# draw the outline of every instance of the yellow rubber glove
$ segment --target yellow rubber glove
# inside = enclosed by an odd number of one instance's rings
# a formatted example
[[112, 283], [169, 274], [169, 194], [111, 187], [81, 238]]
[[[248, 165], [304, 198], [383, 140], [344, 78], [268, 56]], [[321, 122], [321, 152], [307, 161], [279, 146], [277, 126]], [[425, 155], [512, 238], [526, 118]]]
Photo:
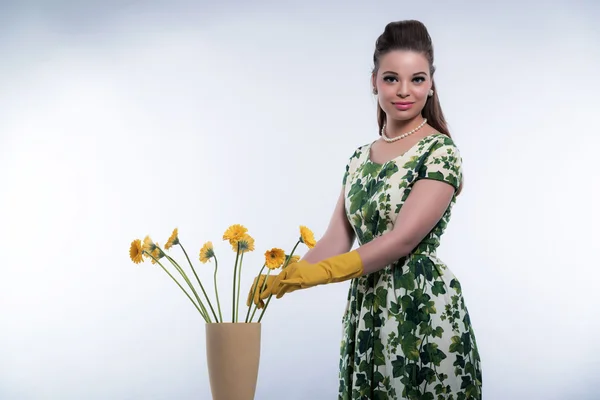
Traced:
[[[258, 309], [262, 309], [265, 304], [261, 296], [262, 293], [270, 293], [273, 284], [277, 277], [277, 275], [269, 275], [261, 274], [260, 276], [255, 278], [251, 287], [248, 294], [247, 302], [247, 306], [250, 306], [251, 302], [254, 302]], [[266, 285], [264, 284], [266, 279]], [[257, 280], [258, 282], [258, 288], [257, 285]]]
[[[263, 274], [256, 278], [255, 278], [251, 287], [248, 294], [247, 302], [247, 306], [250, 306], [252, 300], [258, 309], [262, 309], [265, 305], [264, 299], [266, 299], [270, 295], [273, 285], [278, 275], [267, 275]], [[288, 268], [292, 265], [298, 262], [299, 256], [295, 256], [289, 259], [287, 263], [286, 268]], [[257, 283], [258, 278], [258, 287], [255, 292], [255, 290]], [[266, 284], [264, 283], [266, 278]]]
[[309, 263], [303, 260], [288, 266], [278, 275], [273, 283], [269, 292], [265, 291], [259, 296], [263, 299], [271, 295], [275, 295], [279, 299], [286, 293], [319, 285], [340, 282], [361, 276], [364, 272], [362, 261], [358, 252], [355, 250], [343, 254], [331, 257], [316, 263]]

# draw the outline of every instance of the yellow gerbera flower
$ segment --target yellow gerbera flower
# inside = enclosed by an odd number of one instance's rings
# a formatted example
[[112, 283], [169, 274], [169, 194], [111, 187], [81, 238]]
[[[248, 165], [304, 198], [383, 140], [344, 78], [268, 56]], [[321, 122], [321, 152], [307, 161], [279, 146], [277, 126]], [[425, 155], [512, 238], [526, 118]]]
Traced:
[[285, 261], [286, 257], [284, 250], [277, 248], [273, 248], [265, 252], [265, 263], [268, 268], [272, 270], [279, 268], [283, 263]]
[[315, 241], [313, 232], [308, 228], [305, 226], [300, 226], [300, 232], [301, 240], [308, 248], [312, 248], [316, 245], [316, 241]]
[[155, 250], [157, 246], [156, 245], [149, 236], [146, 236], [144, 239], [142, 247], [143, 251], [148, 252], [146, 253], [151, 253]]
[[159, 259], [163, 257], [165, 255], [161, 248], [154, 242], [151, 240], [150, 236], [146, 236], [143, 242], [142, 247], [144, 253], [143, 255], [148, 258], [152, 259], [152, 261], [154, 261], [150, 255], [151, 254], [155, 257]]
[[233, 224], [227, 229], [223, 235], [223, 240], [228, 240], [232, 246], [236, 245], [239, 240], [248, 232], [247, 228], [239, 224]]
[[175, 245], [179, 244], [178, 233], [178, 228], [175, 228], [172, 233], [165, 245], [164, 247], [168, 250], [169, 249], [174, 245]]
[[235, 242], [231, 243], [233, 251], [236, 252], [238, 251], [238, 243], [239, 245], [239, 249], [240, 253], [244, 253], [255, 250], [254, 244], [254, 240], [250, 235], [246, 234], [245, 234]]
[[214, 257], [214, 250], [212, 242], [209, 241], [205, 243], [201, 249], [199, 254], [199, 258], [200, 262], [205, 263], [209, 261], [210, 259]]
[[154, 260], [160, 260], [163, 256], [164, 258], [164, 253], [159, 249], [161, 248], [156, 247], [154, 251], [151, 253], [154, 258], [151, 259], [152, 264], [156, 264], [158, 262]]
[[131, 260], [136, 264], [138, 264], [144, 261], [143, 256], [142, 243], [140, 239], [135, 239], [135, 240], [131, 242], [130, 248], [129, 252]]

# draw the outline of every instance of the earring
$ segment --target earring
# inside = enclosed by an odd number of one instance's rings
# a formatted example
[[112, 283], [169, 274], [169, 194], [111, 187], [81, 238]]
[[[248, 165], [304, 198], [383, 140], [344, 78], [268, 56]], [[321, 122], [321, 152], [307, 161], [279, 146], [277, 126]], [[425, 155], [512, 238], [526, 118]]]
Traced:
[[428, 96], [429, 94], [429, 97], [433, 96], [433, 92], [434, 94], [433, 90], [430, 90]]
[[376, 94], [377, 96], [378, 92], [376, 88], [373, 88], [373, 91], [372, 91], [375, 96]]

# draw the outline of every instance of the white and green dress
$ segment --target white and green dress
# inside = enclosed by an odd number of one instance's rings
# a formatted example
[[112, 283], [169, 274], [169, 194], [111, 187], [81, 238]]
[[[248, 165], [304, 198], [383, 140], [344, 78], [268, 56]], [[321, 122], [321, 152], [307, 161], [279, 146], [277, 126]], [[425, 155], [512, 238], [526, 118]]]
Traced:
[[[450, 218], [455, 196], [440, 221], [410, 254], [376, 272], [351, 280], [346, 311], [343, 316], [343, 339], [341, 344], [339, 386], [339, 400], [413, 399], [425, 400], [444, 399], [481, 399], [482, 378], [480, 360], [473, 331], [459, 281], [442, 261], [436, 257], [436, 250]], [[343, 179], [347, 217], [356, 234], [360, 246], [393, 229], [395, 221], [415, 182], [420, 179], [433, 179], [446, 182], [458, 188], [462, 174], [462, 160], [458, 149], [450, 137], [437, 133], [423, 138], [404, 154], [382, 164], [370, 161], [370, 143], [357, 148], [349, 160]]]

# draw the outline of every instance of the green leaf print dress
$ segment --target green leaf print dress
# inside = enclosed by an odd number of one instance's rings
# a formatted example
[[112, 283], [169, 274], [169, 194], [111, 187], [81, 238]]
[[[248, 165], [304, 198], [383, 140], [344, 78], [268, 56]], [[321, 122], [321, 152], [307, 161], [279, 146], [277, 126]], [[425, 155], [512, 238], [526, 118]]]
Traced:
[[[456, 201], [455, 196], [440, 221], [410, 254], [374, 273], [353, 279], [350, 284], [347, 306], [343, 318], [343, 336], [340, 356], [339, 399], [424, 399], [481, 399], [482, 378], [480, 360], [473, 331], [459, 281], [442, 261], [435, 256], [443, 233], [450, 219], [451, 210]], [[349, 159], [343, 179], [345, 190], [347, 216], [361, 245], [393, 229], [396, 218], [416, 181], [420, 179], [432, 179], [444, 181], [458, 188], [462, 174], [462, 160], [458, 149], [450, 137], [437, 133], [423, 138], [404, 154], [382, 164], [370, 161], [370, 144], [360, 146]]]

